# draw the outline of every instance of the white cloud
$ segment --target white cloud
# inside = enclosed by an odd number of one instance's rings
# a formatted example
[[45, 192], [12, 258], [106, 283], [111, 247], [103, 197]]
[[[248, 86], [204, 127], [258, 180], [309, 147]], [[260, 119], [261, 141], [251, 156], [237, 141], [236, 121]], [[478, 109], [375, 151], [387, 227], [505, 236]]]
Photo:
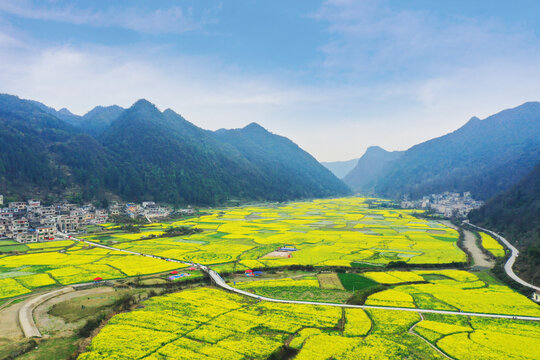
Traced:
[[55, 21], [80, 25], [87, 25], [95, 27], [118, 27], [145, 33], [155, 34], [172, 33], [182, 33], [198, 29], [206, 23], [215, 21], [213, 11], [220, 8], [218, 6], [206, 11], [197, 18], [193, 13], [193, 9], [174, 6], [164, 9], [147, 9], [132, 7], [109, 7], [100, 11], [89, 9], [78, 8], [73, 5], [61, 6], [53, 3], [43, 5], [30, 0], [20, 0], [16, 1], [0, 0], [0, 11], [6, 13], [25, 18]]

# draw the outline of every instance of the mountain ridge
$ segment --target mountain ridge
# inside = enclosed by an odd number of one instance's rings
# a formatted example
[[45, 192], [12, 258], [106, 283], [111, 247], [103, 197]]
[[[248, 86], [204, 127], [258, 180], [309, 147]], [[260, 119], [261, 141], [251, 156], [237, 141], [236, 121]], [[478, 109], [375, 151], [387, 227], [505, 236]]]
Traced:
[[[116, 106], [96, 107], [81, 117], [76, 115], [68, 120], [59, 119], [59, 112], [40, 103], [8, 95], [0, 95], [0, 136], [2, 155], [0, 159], [0, 192], [10, 197], [26, 197], [31, 195], [42, 199], [47, 195], [68, 196], [75, 201], [115, 198], [135, 201], [145, 199], [181, 204], [189, 203], [215, 205], [234, 199], [280, 201], [313, 197], [346, 195], [350, 190], [313, 158], [290, 140], [271, 133], [257, 124], [252, 123], [243, 128], [243, 135], [237, 138], [227, 134], [201, 129], [170, 109], [162, 112], [148, 100], [140, 99], [127, 109]], [[246, 143], [245, 134], [257, 137], [259, 142], [255, 151]], [[101, 129], [88, 125], [105, 113], [100, 122]], [[269, 144], [279, 144], [282, 150], [268, 148]], [[30, 135], [32, 140], [31, 146], [24, 145]], [[25, 166], [18, 171], [23, 158]], [[63, 116], [69, 116], [68, 111], [62, 111]]]
[[540, 102], [527, 102], [517, 107], [505, 110], [481, 120], [474, 117], [461, 127], [450, 133], [416, 145], [405, 151], [399, 160], [387, 164], [374, 183], [373, 191], [380, 196], [395, 198], [406, 196], [417, 198], [427, 194], [448, 191], [462, 192], [470, 190], [475, 198], [486, 199], [516, 183], [531, 170], [540, 161]]

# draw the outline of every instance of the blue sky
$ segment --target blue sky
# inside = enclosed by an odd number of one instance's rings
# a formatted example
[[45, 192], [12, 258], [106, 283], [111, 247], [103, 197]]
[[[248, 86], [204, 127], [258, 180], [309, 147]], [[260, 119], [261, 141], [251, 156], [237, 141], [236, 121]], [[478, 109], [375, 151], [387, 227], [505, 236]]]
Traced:
[[311, 1], [60, 1], [0, 0], [0, 91], [41, 101], [56, 108], [66, 107], [80, 115], [97, 105], [117, 104], [127, 107], [140, 98], [146, 98], [162, 109], [171, 108], [199, 126], [210, 129], [241, 127], [255, 120], [271, 131], [289, 137], [321, 161], [344, 160], [360, 156], [368, 146], [378, 145], [390, 150], [402, 150], [422, 141], [453, 131], [475, 115], [482, 118], [506, 108], [540, 99], [540, 22], [537, 18], [540, 6], [536, 1], [434, 1], [351, 1], [345, 0]]

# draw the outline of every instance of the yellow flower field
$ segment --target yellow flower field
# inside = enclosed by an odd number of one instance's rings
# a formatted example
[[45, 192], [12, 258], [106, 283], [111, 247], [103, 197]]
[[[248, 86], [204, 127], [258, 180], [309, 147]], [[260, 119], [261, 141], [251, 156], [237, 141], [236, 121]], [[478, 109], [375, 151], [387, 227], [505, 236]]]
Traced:
[[12, 297], [21, 295], [32, 292], [20, 284], [15, 280], [11, 278], [4, 279], [0, 279], [0, 299]]
[[[403, 261], [411, 263], [431, 263], [462, 262], [466, 260], [465, 254], [456, 246], [457, 232], [435, 221], [421, 220], [413, 216], [414, 210], [384, 209], [369, 208], [366, 198], [344, 198], [306, 202], [296, 202], [283, 205], [258, 206], [213, 210], [200, 217], [177, 221], [171, 224], [151, 224], [164, 229], [169, 226], [194, 226], [206, 231], [177, 238], [162, 238], [139, 240], [144, 233], [130, 234], [109, 234], [106, 241], [117, 241], [116, 247], [182, 260], [199, 262], [208, 265], [232, 262], [239, 262], [247, 267], [261, 267], [284, 266], [298, 264], [302, 265], [351, 266], [355, 261], [382, 265], [394, 261]], [[264, 257], [265, 253], [260, 253], [257, 258], [246, 257], [248, 252], [271, 247], [278, 248], [285, 245], [294, 246], [299, 250], [291, 253], [289, 257]], [[88, 240], [102, 241], [100, 236], [89, 235]], [[257, 263], [244, 262], [257, 259]]]
[[20, 276], [14, 278], [25, 287], [30, 289], [33, 288], [50, 285], [57, 284], [48, 274], [36, 274], [32, 275]]
[[479, 233], [481, 237], [481, 243], [482, 247], [489, 251], [492, 254], [496, 257], [504, 257], [505, 255], [505, 251], [503, 246], [496, 240], [490, 235], [484, 232], [479, 232]]
[[[283, 304], [260, 302], [216, 289], [199, 288], [150, 299], [144, 303], [144, 308], [117, 315], [110, 320], [108, 325], [93, 339], [88, 351], [78, 358], [85, 360], [105, 358], [118, 359], [144, 358], [148, 359], [181, 358], [199, 359], [207, 356], [218, 359], [266, 359], [288, 340], [290, 347], [300, 351], [294, 359], [334, 359], [338, 360], [419, 358], [430, 359], [443, 359], [444, 357], [431, 348], [420, 337], [423, 329], [438, 334], [433, 342], [444, 351], [457, 359], [538, 359], [537, 347], [540, 340], [540, 324], [520, 321], [477, 318], [471, 318], [469, 327], [467, 318], [462, 318], [457, 321], [453, 317], [437, 315], [437, 320], [421, 319], [417, 313], [383, 310], [373, 310], [349, 309], [342, 310], [334, 307]], [[416, 323], [417, 334], [409, 334], [409, 329]], [[338, 326], [344, 315], [343, 332]]]

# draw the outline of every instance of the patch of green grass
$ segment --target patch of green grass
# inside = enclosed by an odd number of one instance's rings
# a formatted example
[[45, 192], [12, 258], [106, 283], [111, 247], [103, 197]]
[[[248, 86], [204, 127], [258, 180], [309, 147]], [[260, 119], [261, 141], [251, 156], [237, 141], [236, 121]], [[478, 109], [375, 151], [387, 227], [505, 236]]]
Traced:
[[381, 267], [384, 265], [379, 265], [371, 264], [360, 262], [351, 262], [351, 267], [356, 268], [372, 268]]
[[451, 281], [451, 278], [441, 274], [422, 274], [421, 276], [427, 281], [442, 280], [446, 280], [450, 279]]
[[37, 347], [33, 350], [21, 356], [17, 357], [17, 359], [24, 360], [59, 360], [70, 359], [77, 349], [77, 344], [76, 346], [77, 338], [75, 337], [67, 337], [63, 338], [56, 338], [40, 341]]
[[105, 241], [108, 240], [117, 240], [116, 238], [108, 235], [102, 235], [100, 236], [96, 236], [91, 239], [94, 240]]
[[370, 287], [378, 285], [378, 283], [370, 279], [357, 274], [349, 273], [339, 273], [338, 276], [343, 286], [346, 290], [353, 291], [359, 290]]
[[306, 286], [294, 286], [286, 287], [282, 286], [280, 287], [265, 287], [245, 288], [245, 290], [262, 296], [286, 300], [298, 300], [307, 301], [324, 302], [343, 303], [350, 297], [350, 293], [344, 290], [324, 289]]
[[48, 314], [55, 316], [60, 317], [69, 322], [75, 322], [80, 320], [100, 313], [111, 307], [115, 302], [117, 300], [124, 295], [134, 293], [134, 291], [124, 290], [125, 291], [120, 291], [108, 293], [102, 293], [78, 297], [56, 304], [49, 310]]
[[481, 271], [472, 273], [475, 275], [481, 280], [489, 286], [490, 285], [504, 285], [504, 283], [503, 283], [496, 278], [488, 271]]
[[0, 245], [0, 253], [6, 253], [14, 251], [23, 252], [24, 252], [30, 249], [25, 245], [23, 244], [15, 244], [11, 245]]

